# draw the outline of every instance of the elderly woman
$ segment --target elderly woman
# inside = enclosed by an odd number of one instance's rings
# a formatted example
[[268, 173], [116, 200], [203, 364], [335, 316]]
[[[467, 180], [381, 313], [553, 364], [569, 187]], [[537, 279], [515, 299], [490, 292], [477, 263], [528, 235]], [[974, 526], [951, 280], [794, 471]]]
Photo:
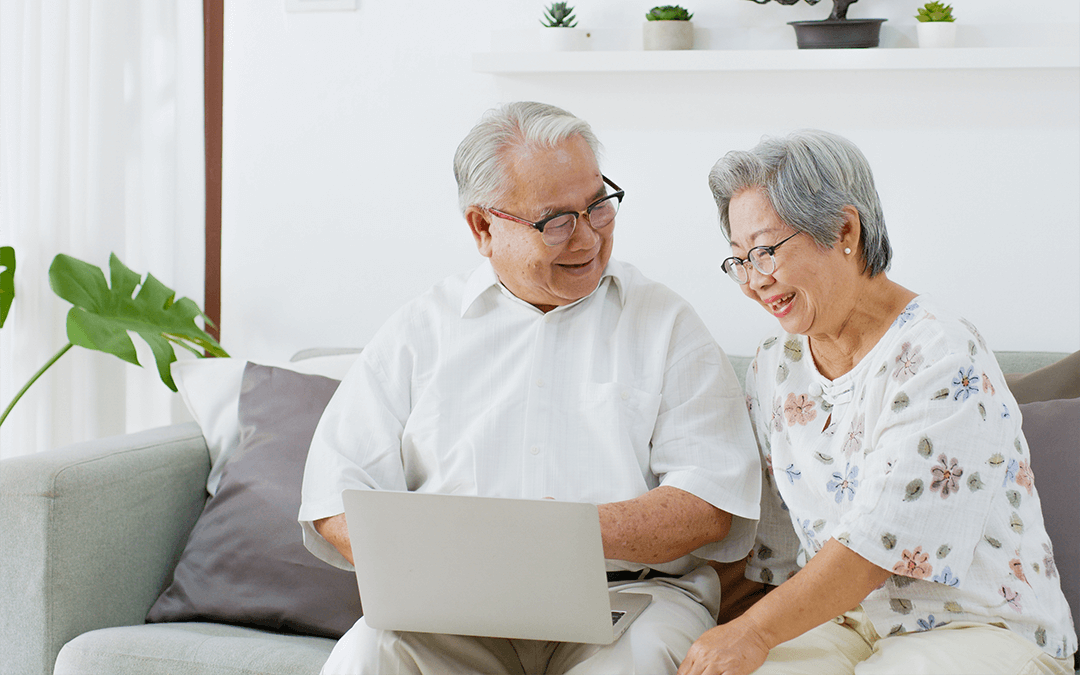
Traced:
[[680, 675], [764, 673], [860, 673], [1071, 673], [1077, 643], [1043, 520], [1017, 403], [1008, 390], [996, 360], [973, 325], [930, 298], [913, 292], [887, 279], [891, 251], [871, 171], [861, 152], [845, 139], [824, 132], [806, 131], [763, 141], [750, 152], [730, 152], [713, 167], [709, 181], [732, 252], [721, 267], [746, 295], [779, 320], [779, 331], [762, 342], [747, 377], [748, 400], [766, 470], [759, 534], [747, 575], [777, 586], [741, 617], [708, 631], [695, 643], [679, 671]]

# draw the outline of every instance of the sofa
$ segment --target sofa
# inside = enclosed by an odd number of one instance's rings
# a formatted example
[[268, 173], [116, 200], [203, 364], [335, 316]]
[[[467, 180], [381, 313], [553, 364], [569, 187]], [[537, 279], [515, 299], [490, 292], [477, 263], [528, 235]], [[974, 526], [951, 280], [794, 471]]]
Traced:
[[[202, 375], [201, 386], [223, 390], [195, 401], [200, 377], [177, 378], [195, 421], [66, 447], [0, 462], [0, 595], [5, 605], [0, 617], [0, 672], [4, 675], [153, 674], [218, 675], [301, 675], [318, 673], [341, 631], [363, 610], [346, 602], [334, 626], [289, 614], [296, 597], [277, 598], [275, 589], [245, 587], [235, 595], [208, 579], [219, 574], [232, 575], [231, 584], [272, 583], [258, 578], [262, 573], [222, 569], [249, 554], [261, 560], [276, 555], [252, 540], [235, 547], [228, 538], [205, 539], [203, 524], [224, 511], [213, 502], [258, 493], [267, 476], [286, 464], [253, 464], [263, 443], [273, 443], [285, 409], [308, 407], [306, 424], [313, 425], [348, 360], [359, 350], [316, 350], [298, 354], [290, 363], [258, 366], [226, 360], [196, 367], [218, 369]], [[1054, 538], [1059, 571], [1075, 617], [1080, 599], [1080, 543], [1074, 530], [1080, 499], [1074, 487], [1080, 456], [1077, 423], [1080, 413], [1080, 353], [997, 352], [998, 361], [1022, 407], [1045, 517]], [[283, 564], [288, 580], [281, 586], [318, 596], [309, 615], [348, 595], [351, 574], [309, 569], [306, 562], [294, 557]], [[270, 384], [280, 387], [284, 408], [246, 402]], [[220, 557], [203, 566], [187, 561], [201, 536], [204, 555]], [[285, 493], [275, 493], [264, 508], [245, 502], [236, 507], [248, 514], [272, 509]], [[1059, 448], [1051, 458], [1036, 457], [1036, 438], [1044, 430], [1051, 436], [1037, 445]], [[202, 592], [213, 609], [182, 607]], [[750, 358], [730, 357], [741, 382]], [[318, 579], [309, 587], [295, 580], [311, 571]], [[249, 603], [276, 601], [279, 607], [248, 609]], [[246, 461], [257, 468], [255, 481], [240, 468]], [[266, 535], [270, 539], [300, 536], [298, 526], [284, 534]], [[260, 531], [244, 517], [244, 533]], [[301, 366], [335, 360], [331, 368]], [[289, 422], [287, 435], [303, 425]], [[286, 503], [282, 512], [286, 521], [292, 505]]]

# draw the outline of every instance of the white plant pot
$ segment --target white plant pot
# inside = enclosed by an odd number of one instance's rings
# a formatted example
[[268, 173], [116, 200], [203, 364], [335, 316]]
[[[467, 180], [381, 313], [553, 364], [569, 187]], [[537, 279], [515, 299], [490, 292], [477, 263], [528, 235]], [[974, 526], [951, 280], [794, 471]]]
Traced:
[[692, 21], [666, 20], [659, 21], [646, 21], [643, 26], [643, 46], [645, 50], [668, 50], [693, 49], [694, 35]]
[[920, 22], [916, 25], [919, 48], [950, 48], [955, 45], [956, 33], [956, 22]]
[[560, 27], [543, 27], [541, 31], [541, 48], [546, 51], [581, 51], [590, 49], [589, 32], [582, 28]]

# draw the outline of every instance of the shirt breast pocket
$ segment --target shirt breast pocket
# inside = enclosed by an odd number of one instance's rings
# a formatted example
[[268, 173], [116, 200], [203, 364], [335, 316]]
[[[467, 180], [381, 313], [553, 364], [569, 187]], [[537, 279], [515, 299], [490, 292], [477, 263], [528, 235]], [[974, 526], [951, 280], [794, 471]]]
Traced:
[[600, 447], [608, 447], [617, 452], [632, 448], [642, 466], [647, 466], [651, 439], [662, 396], [612, 381], [611, 383], [584, 383], [582, 395], [583, 421], [588, 428], [588, 433]]

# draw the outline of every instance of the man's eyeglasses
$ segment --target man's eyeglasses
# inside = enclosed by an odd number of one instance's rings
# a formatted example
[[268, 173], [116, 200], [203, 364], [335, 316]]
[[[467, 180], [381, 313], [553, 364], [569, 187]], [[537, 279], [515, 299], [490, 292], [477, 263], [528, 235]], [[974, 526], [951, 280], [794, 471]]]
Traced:
[[575, 230], [579, 216], [585, 216], [594, 230], [604, 229], [613, 223], [625, 192], [607, 178], [602, 176], [603, 182], [616, 191], [607, 195], [590, 204], [584, 211], [559, 213], [535, 222], [528, 221], [489, 207], [486, 210], [502, 218], [533, 227], [539, 231], [545, 244], [549, 246], [557, 246], [568, 240]]
[[749, 274], [745, 264], [750, 263], [760, 273], [764, 275], [771, 275], [776, 269], [775, 251], [783, 244], [801, 233], [797, 232], [772, 246], [760, 246], [752, 248], [748, 251], [746, 260], [735, 257], [730, 257], [724, 260], [721, 265], [722, 270], [727, 273], [730, 278], [740, 285], [749, 283]]

